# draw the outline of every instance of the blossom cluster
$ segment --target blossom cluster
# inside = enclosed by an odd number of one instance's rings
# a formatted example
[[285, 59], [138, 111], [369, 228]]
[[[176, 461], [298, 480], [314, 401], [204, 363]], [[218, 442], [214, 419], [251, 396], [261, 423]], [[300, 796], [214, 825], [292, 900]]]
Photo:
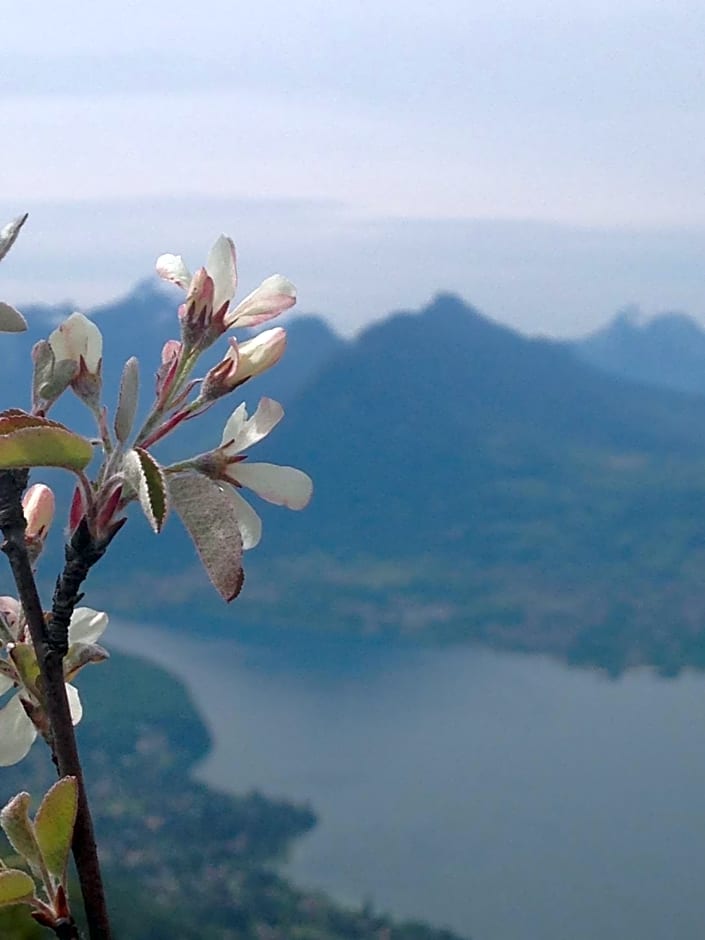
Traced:
[[[125, 363], [112, 422], [103, 400], [103, 337], [97, 324], [76, 311], [33, 348], [32, 411], [14, 409], [0, 413], [0, 466], [59, 466], [77, 475], [68, 521], [69, 539], [83, 531], [99, 557], [125, 522], [127, 506], [137, 501], [155, 532], [160, 532], [171, 509], [181, 519], [214, 586], [226, 601], [233, 600], [242, 586], [241, 553], [258, 545], [262, 530], [261, 518], [240, 492], [243, 488], [276, 505], [298, 510], [308, 505], [313, 487], [310, 477], [298, 468], [248, 460], [250, 449], [268, 435], [285, 416], [280, 403], [264, 397], [250, 416], [243, 401], [234, 409], [213, 449], [162, 467], [151, 448], [185, 423], [203, 415], [214, 403], [278, 363], [286, 349], [286, 330], [272, 326], [241, 340], [231, 334], [234, 329], [257, 329], [296, 303], [296, 287], [281, 275], [272, 275], [239, 303], [233, 303], [238, 281], [235, 246], [230, 238], [221, 234], [211, 249], [205, 265], [191, 275], [180, 255], [164, 254], [157, 261], [157, 274], [186, 291], [175, 320], [180, 335], [164, 344], [156, 371], [153, 400], [139, 429], [134, 430], [139, 404], [139, 362], [134, 356]], [[50, 740], [51, 731], [39, 680], [39, 666], [22, 605], [7, 595], [0, 601], [0, 766], [16, 762], [25, 755], [38, 735]], [[107, 625], [107, 615], [87, 608], [76, 608], [71, 618], [64, 667], [67, 696], [74, 724], [81, 718], [81, 702], [72, 681], [83, 666], [105, 660], [108, 654], [97, 642]], [[26, 520], [25, 543], [31, 563], [36, 566], [55, 512], [53, 493], [44, 484], [35, 484], [25, 494], [23, 505]], [[92, 411], [100, 439], [90, 442], [47, 416], [57, 400], [69, 389]], [[222, 339], [224, 347], [221, 359], [201, 376], [195, 375], [201, 355]], [[0, 330], [22, 329], [17, 310], [0, 308]], [[0, 232], [0, 257], [16, 237], [23, 220]], [[15, 443], [21, 442], [22, 463], [12, 463]]]
[[[272, 275], [236, 306], [232, 306], [238, 280], [234, 243], [222, 234], [211, 248], [206, 264], [192, 276], [180, 255], [164, 254], [157, 261], [157, 273], [186, 291], [186, 298], [178, 310], [181, 338], [168, 341], [162, 349], [161, 364], [156, 375], [155, 404], [134, 445], [147, 450], [181, 424], [205, 412], [212, 403], [277, 364], [286, 348], [286, 331], [280, 327], [267, 329], [241, 342], [231, 337], [223, 358], [200, 379], [192, 379], [192, 371], [201, 354], [232, 328], [254, 328], [282, 313], [296, 302], [295, 286], [281, 275]], [[264, 397], [250, 418], [243, 402], [238, 406], [226, 423], [219, 447], [165, 470], [175, 473], [194, 470], [238, 489], [246, 487], [267, 501], [293, 509], [303, 509], [310, 500], [313, 486], [309, 476], [296, 468], [263, 463], [248, 463], [245, 451], [266, 436], [284, 416], [279, 403]], [[35, 351], [35, 365], [43, 374], [35, 398], [35, 410], [44, 414], [62, 391], [69, 385], [102, 421], [100, 402], [103, 342], [99, 327], [81, 313], [73, 313]], [[125, 468], [114, 458], [109, 465], [112, 474], [95, 501], [82, 491], [77, 498], [72, 526], [90, 511], [101, 533], [106, 535], [131, 494], [124, 488]], [[244, 548], [252, 548], [260, 541], [261, 521], [253, 508], [236, 492], [233, 496]]]

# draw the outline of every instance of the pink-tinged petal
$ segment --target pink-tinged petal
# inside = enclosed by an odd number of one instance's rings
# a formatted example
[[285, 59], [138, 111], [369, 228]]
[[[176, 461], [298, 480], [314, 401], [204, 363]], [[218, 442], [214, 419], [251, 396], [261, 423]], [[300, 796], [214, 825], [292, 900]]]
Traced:
[[231, 301], [235, 293], [237, 285], [237, 277], [236, 254], [234, 243], [229, 237], [221, 234], [212, 247], [207, 258], [206, 268], [214, 283], [213, 311], [217, 313], [225, 303]]
[[34, 484], [25, 493], [22, 500], [23, 512], [27, 523], [25, 533], [28, 538], [45, 537], [53, 521], [55, 509], [55, 499], [52, 490], [44, 484]]
[[0, 766], [10, 766], [22, 760], [29, 751], [38, 733], [25, 711], [18, 695], [14, 695], [10, 700], [0, 711]]
[[162, 349], [161, 358], [162, 364], [169, 362], [180, 355], [182, 347], [182, 343], [177, 339], [167, 340]]
[[69, 513], [69, 531], [73, 533], [85, 515], [86, 509], [82, 488], [78, 485], [74, 490]]
[[255, 326], [275, 317], [296, 303], [296, 288], [289, 280], [280, 275], [273, 275], [263, 281], [261, 285], [250, 294], [233, 310], [228, 313], [224, 321], [226, 328], [236, 327], [241, 328]]
[[83, 714], [83, 710], [78, 691], [73, 685], [66, 683], [65, 687], [70, 711], [71, 719], [74, 726], [80, 722]]
[[264, 463], [241, 462], [228, 469], [228, 475], [242, 485], [250, 489], [268, 502], [296, 510], [303, 509], [310, 501], [313, 490], [312, 479], [302, 471], [291, 467]]
[[163, 279], [176, 284], [184, 289], [188, 289], [191, 282], [191, 275], [181, 256], [168, 253], [160, 256], [156, 262], [156, 270], [158, 275]]
[[69, 644], [75, 643], [94, 644], [102, 635], [108, 624], [108, 614], [85, 607], [77, 607], [71, 617], [69, 628]]
[[255, 547], [261, 541], [262, 525], [261, 520], [259, 516], [246, 500], [238, 493], [233, 491], [231, 495], [242, 540], [242, 544], [243, 550], [248, 550]]
[[262, 398], [254, 414], [247, 420], [242, 425], [239, 431], [234, 437], [231, 444], [227, 447], [226, 452], [229, 456], [234, 456], [248, 449], [268, 435], [284, 416], [284, 410], [278, 402], [268, 398]]
[[205, 267], [202, 267], [197, 270], [190, 283], [185, 304], [182, 306], [185, 308], [183, 316], [188, 316], [190, 305], [194, 303], [200, 307], [207, 304], [211, 309], [213, 305], [214, 287], [213, 279]]
[[276, 364], [284, 354], [287, 340], [286, 331], [280, 327], [266, 330], [239, 345], [239, 354], [240, 360], [237, 378], [239, 382], [262, 373]]

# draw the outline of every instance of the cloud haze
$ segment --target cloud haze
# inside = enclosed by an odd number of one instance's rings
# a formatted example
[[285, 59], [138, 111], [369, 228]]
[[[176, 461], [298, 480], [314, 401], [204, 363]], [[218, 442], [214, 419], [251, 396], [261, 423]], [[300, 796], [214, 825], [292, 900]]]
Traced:
[[[648, 315], [666, 309], [685, 309], [705, 320], [705, 254], [703, 230], [667, 229], [644, 232], [513, 221], [376, 218], [360, 218], [340, 204], [194, 197], [177, 199], [163, 198], [146, 200], [130, 199], [32, 206], [27, 228], [2, 270], [2, 294], [17, 301], [72, 299], [84, 308], [125, 292], [135, 281], [151, 275], [154, 258], [165, 250], [181, 253], [193, 267], [202, 262], [215, 235], [225, 226], [238, 244], [241, 291], [246, 292], [274, 271], [295, 277], [299, 290], [299, 311], [323, 313], [346, 335], [393, 309], [415, 308], [442, 288], [457, 292], [492, 316], [527, 332], [572, 336], [587, 332], [627, 303], [639, 304]], [[16, 209], [0, 203], [3, 218]]]
[[[392, 306], [421, 303], [435, 288], [459, 289], [495, 314], [530, 329], [569, 332], [567, 318], [581, 328], [633, 299], [649, 308], [687, 306], [697, 314], [705, 306], [696, 275], [705, 223], [705, 7], [687, 2], [580, 0], [569, 8], [555, 0], [489, 2], [321, 2], [238, 4], [225, 0], [90, 5], [73, 0], [54, 6], [32, 1], [4, 10], [0, 106], [3, 158], [0, 174], [0, 204], [10, 213], [34, 209], [24, 257], [41, 257], [44, 268], [30, 279], [20, 258], [2, 277], [25, 297], [48, 289], [86, 301], [117, 292], [147, 269], [154, 252], [193, 245], [196, 261], [214, 234], [228, 228], [253, 255], [253, 274], [283, 268], [299, 282], [311, 276], [312, 307], [335, 310], [349, 329]], [[563, 228], [533, 227], [527, 223], [559, 223]]]

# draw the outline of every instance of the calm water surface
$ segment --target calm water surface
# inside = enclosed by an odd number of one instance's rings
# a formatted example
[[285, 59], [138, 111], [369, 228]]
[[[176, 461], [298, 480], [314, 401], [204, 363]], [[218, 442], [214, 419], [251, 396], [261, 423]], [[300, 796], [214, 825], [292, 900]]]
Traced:
[[112, 623], [105, 643], [148, 656], [185, 679], [214, 736], [214, 749], [198, 770], [200, 778], [232, 793], [256, 787], [271, 795], [310, 801], [321, 819], [314, 833], [298, 843], [288, 868], [300, 884], [322, 887], [344, 901], [372, 900], [377, 908], [446, 925], [476, 940], [697, 940], [705, 936], [705, 676], [690, 674], [668, 681], [640, 671], [616, 682], [543, 659], [460, 649], [433, 651], [348, 650], [344, 656], [248, 648], [227, 642], [195, 642], [151, 628]]

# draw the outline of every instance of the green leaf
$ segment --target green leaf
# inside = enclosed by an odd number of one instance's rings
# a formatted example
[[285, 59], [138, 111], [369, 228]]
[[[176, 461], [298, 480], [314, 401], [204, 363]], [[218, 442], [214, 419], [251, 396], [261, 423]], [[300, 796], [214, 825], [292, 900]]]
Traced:
[[126, 441], [132, 429], [138, 401], [139, 385], [139, 365], [136, 357], [131, 357], [126, 363], [123, 370], [117, 407], [114, 422], [114, 426], [117, 439], [122, 443]]
[[78, 804], [78, 785], [75, 777], [67, 776], [56, 782], [46, 794], [37, 812], [34, 823], [36, 838], [47, 869], [60, 883], [64, 882], [66, 866], [72, 839]]
[[83, 470], [92, 459], [93, 450], [89, 441], [55, 421], [34, 416], [18, 410], [8, 410], [0, 414], [0, 469], [11, 469], [25, 467], [45, 466], [58, 467], [75, 471]]
[[0, 872], [0, 907], [29, 901], [35, 895], [35, 884], [32, 878], [25, 872], [18, 869], [5, 869]]
[[194, 473], [184, 473], [169, 478], [169, 487], [173, 506], [191, 537], [210, 580], [223, 599], [228, 603], [240, 593], [244, 578], [241, 562], [243, 549], [236, 509], [230, 491], [204, 476]]
[[123, 468], [127, 482], [131, 485], [137, 495], [144, 513], [151, 526], [156, 533], [160, 532], [168, 511], [168, 492], [165, 474], [162, 468], [147, 451], [141, 448], [134, 448], [125, 454]]
[[21, 792], [11, 799], [0, 812], [0, 824], [8, 840], [17, 853], [27, 861], [35, 873], [40, 876], [41, 869], [40, 852], [35, 836], [33, 826], [29, 818], [30, 795], [26, 792]]

